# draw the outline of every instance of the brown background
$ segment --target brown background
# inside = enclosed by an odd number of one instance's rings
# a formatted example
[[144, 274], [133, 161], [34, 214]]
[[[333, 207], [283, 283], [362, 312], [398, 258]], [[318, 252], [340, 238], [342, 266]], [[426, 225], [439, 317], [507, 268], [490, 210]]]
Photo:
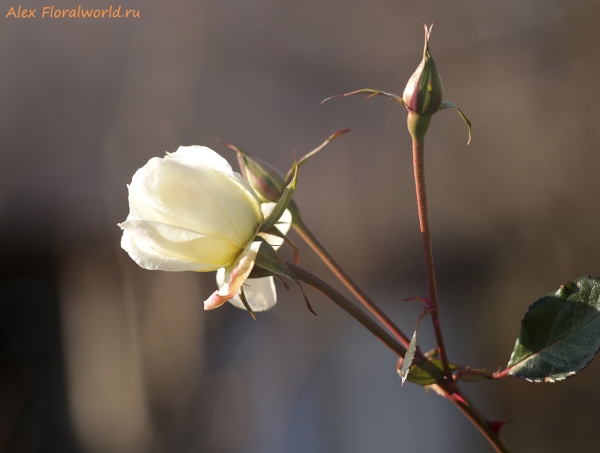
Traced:
[[[353, 129], [303, 168], [295, 197], [307, 222], [355, 279], [409, 333], [420, 307], [398, 301], [426, 291], [404, 110], [383, 99], [342, 99], [319, 105], [328, 96], [368, 86], [400, 94], [422, 56], [422, 20], [437, 20], [430, 46], [445, 83], [445, 98], [459, 105], [473, 122], [473, 144], [466, 146], [466, 127], [452, 110], [435, 115], [427, 141], [427, 179], [443, 324], [452, 361], [495, 370], [507, 363], [525, 308], [538, 297], [581, 275], [599, 275], [600, 51], [600, 4], [595, 1], [537, 0], [477, 1], [305, 0], [123, 2], [122, 9], [140, 9], [140, 19], [40, 19], [41, 1], [22, 6], [39, 9], [36, 19], [4, 18], [12, 4], [3, 0], [0, 29], [0, 452], [310, 452], [491, 451], [476, 430], [447, 402], [410, 384], [401, 389], [393, 355], [329, 302], [309, 291], [319, 318], [308, 314], [297, 291], [279, 288], [280, 304], [256, 320], [230, 306], [204, 313], [201, 302], [215, 289], [213, 275], [150, 272], [138, 268], [119, 247], [120, 231], [116, 225], [128, 213], [126, 183], [147, 160], [183, 145], [200, 144], [212, 147], [234, 163], [233, 153], [213, 140], [217, 135], [286, 170], [294, 152], [301, 156], [338, 129]], [[512, 420], [502, 431], [515, 452], [600, 452], [598, 364], [593, 362], [585, 372], [564, 383], [541, 385], [514, 380], [466, 385], [466, 391], [491, 418]], [[302, 266], [331, 278], [305, 246]], [[428, 322], [419, 336], [424, 350], [434, 346]], [[83, 7], [108, 8], [109, 2], [91, 1]], [[79, 3], [63, 0], [56, 8], [78, 7]]]

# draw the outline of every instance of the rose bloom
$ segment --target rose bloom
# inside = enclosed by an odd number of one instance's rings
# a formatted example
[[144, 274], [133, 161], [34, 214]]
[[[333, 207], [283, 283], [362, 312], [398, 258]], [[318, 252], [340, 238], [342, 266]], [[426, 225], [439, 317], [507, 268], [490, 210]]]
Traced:
[[[261, 243], [254, 240], [264, 219], [261, 204], [255, 193], [244, 179], [232, 169], [228, 162], [209, 148], [200, 146], [181, 147], [174, 153], [168, 153], [165, 158], [153, 158], [135, 173], [131, 183], [128, 187], [130, 212], [125, 222], [119, 224], [123, 231], [121, 246], [139, 266], [148, 270], [213, 272], [220, 269], [219, 288], [205, 302], [205, 309], [215, 308], [235, 297], [234, 305], [243, 307], [237, 295], [252, 269]], [[256, 306], [257, 311], [268, 308], [275, 303], [273, 278], [251, 279], [248, 301], [251, 307]], [[256, 298], [256, 304], [251, 299]]]

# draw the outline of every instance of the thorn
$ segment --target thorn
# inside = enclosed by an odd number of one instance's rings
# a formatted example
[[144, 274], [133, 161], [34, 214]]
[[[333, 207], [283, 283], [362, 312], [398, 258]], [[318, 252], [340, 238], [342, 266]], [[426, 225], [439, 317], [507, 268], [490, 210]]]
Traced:
[[500, 429], [506, 424], [511, 422], [508, 420], [498, 420], [496, 421], [488, 421], [488, 424], [491, 429], [495, 434], [499, 436], [500, 434]]
[[466, 406], [468, 406], [467, 402], [466, 402], [460, 394], [456, 393], [453, 394], [454, 399], [455, 399]]
[[402, 300], [402, 302], [410, 301], [415, 300], [421, 301], [423, 303], [428, 307], [431, 307], [429, 299], [426, 298], [421, 296], [412, 296], [414, 297], [407, 298]]

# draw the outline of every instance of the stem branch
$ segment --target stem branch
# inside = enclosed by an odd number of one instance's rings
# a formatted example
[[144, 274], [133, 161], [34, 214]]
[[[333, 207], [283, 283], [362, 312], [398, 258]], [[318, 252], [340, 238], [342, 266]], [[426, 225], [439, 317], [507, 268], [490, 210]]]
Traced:
[[[393, 335], [406, 349], [409, 346], [410, 340], [393, 322], [355, 283], [351, 278], [341, 267], [302, 220], [297, 209], [292, 212], [293, 218], [293, 226], [302, 239], [306, 242], [335, 275], [374, 317], [393, 334]], [[425, 359], [421, 352], [417, 351], [418, 358]]]
[[448, 383], [451, 383], [452, 379], [449, 363], [440, 325], [434, 264], [427, 208], [427, 201], [425, 179], [424, 156], [424, 132], [420, 137], [413, 135], [413, 159], [417, 201], [421, 235], [426, 268], [426, 272], [428, 287], [428, 297], [430, 306], [433, 310], [431, 314], [433, 323], [433, 327], [437, 343], [439, 356], [443, 366], [444, 373]]
[[[343, 295], [322, 280], [305, 270], [288, 262], [287, 265], [299, 280], [313, 287], [330, 299], [348, 313], [365, 327], [401, 358], [405, 356], [406, 349], [393, 338], [383, 329]], [[491, 428], [487, 420], [460, 390], [454, 382], [446, 382], [441, 385], [435, 384], [430, 387], [440, 395], [448, 399], [477, 427], [498, 453], [510, 453], [509, 449], [495, 432]]]
[[330, 299], [348, 313], [378, 338], [395, 353], [402, 358], [406, 353], [406, 348], [391, 336], [380, 326], [355, 305], [335, 289], [325, 282], [309, 272], [293, 264], [287, 262], [286, 264], [299, 280], [304, 282], [313, 287]]

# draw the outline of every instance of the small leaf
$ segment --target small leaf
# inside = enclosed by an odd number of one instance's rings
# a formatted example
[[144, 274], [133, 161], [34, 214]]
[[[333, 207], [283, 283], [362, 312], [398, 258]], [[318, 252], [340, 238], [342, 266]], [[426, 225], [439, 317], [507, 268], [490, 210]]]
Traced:
[[416, 326], [408, 348], [404, 358], [402, 366], [399, 372], [402, 382], [401, 386], [403, 386], [409, 374], [412, 363], [416, 352], [417, 342], [417, 331], [419, 326], [422, 319], [426, 314], [431, 313], [432, 309], [430, 308], [424, 308], [419, 315], [416, 322]]
[[295, 283], [302, 293], [306, 304], [309, 311], [315, 315], [317, 315], [312, 308], [310, 303], [304, 292], [303, 288], [295, 275], [291, 271], [283, 258], [281, 258], [269, 243], [258, 235], [256, 239], [262, 242], [261, 246], [255, 260], [255, 265], [278, 276], [281, 276], [289, 279]]
[[441, 110], [449, 108], [455, 108], [458, 112], [467, 125], [468, 127], [468, 139], [467, 146], [470, 142], [472, 137], [471, 132], [472, 127], [470, 122], [464, 114], [456, 105], [451, 102], [447, 101], [443, 101], [441, 106], [439, 110]]
[[509, 362], [506, 372], [510, 375], [536, 382], [553, 382], [562, 380], [572, 376], [585, 367], [594, 357], [600, 348], [600, 280], [583, 277], [561, 286], [558, 290], [535, 301], [528, 309], [521, 323], [521, 330]]
[[290, 203], [295, 189], [298, 173], [298, 165], [294, 160], [293, 169], [294, 171], [292, 180], [287, 185], [280, 198], [277, 202], [271, 213], [261, 226], [260, 228], [260, 232], [268, 230], [275, 225]]
[[[437, 359], [428, 359], [428, 360], [418, 364], [413, 365], [407, 378], [408, 381], [423, 386], [431, 385], [443, 380], [444, 376], [443, 366], [441, 360]], [[459, 368], [456, 364], [450, 363], [449, 365], [451, 371], [457, 370]]]

